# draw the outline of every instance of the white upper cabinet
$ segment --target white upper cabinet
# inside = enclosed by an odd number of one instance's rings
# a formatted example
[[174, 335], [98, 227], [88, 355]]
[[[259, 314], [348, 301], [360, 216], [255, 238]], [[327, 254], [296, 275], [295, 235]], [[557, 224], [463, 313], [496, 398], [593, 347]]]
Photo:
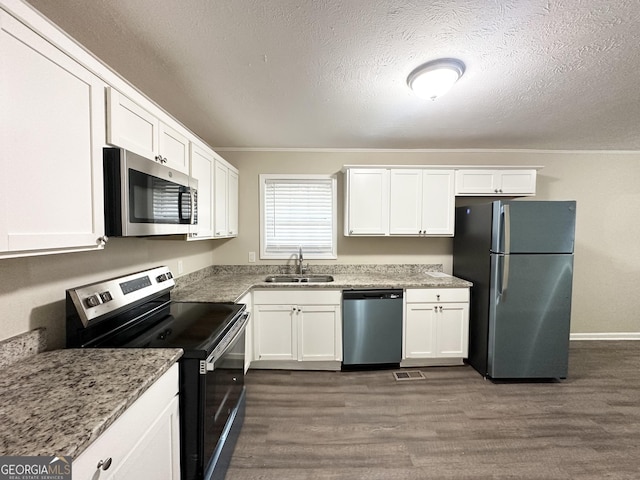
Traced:
[[134, 102], [110, 86], [107, 90], [107, 143], [120, 147], [138, 154], [146, 158], [153, 159], [158, 155], [159, 147], [159, 121], [156, 117]]
[[160, 121], [159, 126], [159, 155], [162, 157], [161, 161], [171, 168], [185, 173], [189, 173], [190, 161], [190, 143], [187, 137], [164, 123]]
[[456, 171], [456, 195], [463, 196], [498, 196], [502, 195], [513, 196], [526, 196], [535, 195], [536, 191], [536, 169], [461, 169]]
[[214, 154], [211, 150], [191, 143], [191, 167], [190, 174], [198, 183], [197, 187], [198, 203], [198, 220], [197, 225], [192, 226], [194, 230], [189, 233], [188, 240], [194, 240], [214, 238], [213, 225], [214, 189], [213, 185], [215, 160]]
[[154, 115], [138, 104], [116, 90], [110, 87], [107, 90], [107, 143], [123, 148], [187, 174], [189, 173], [190, 147], [188, 138], [174, 128], [161, 121]]
[[350, 236], [360, 235], [423, 236], [452, 236], [454, 227], [454, 170], [419, 168], [363, 168], [355, 167], [346, 169], [345, 182], [345, 235]]
[[2, 177], [0, 192], [0, 257], [21, 256], [102, 248], [104, 239], [104, 219], [102, 175], [102, 147], [104, 143], [105, 115], [104, 84], [91, 72], [41, 36], [5, 12], [0, 10], [0, 135]]
[[389, 235], [418, 236], [451, 236], [454, 232], [454, 209], [455, 205], [454, 188], [454, 170], [407, 169], [390, 169], [389, 219]]
[[214, 238], [234, 237], [238, 235], [238, 170], [219, 157], [215, 158], [214, 177], [214, 190], [215, 194], [214, 203]]
[[422, 232], [423, 186], [423, 172], [419, 169], [390, 169], [389, 220], [389, 233], [392, 235], [417, 235]]
[[389, 228], [389, 170], [377, 168], [356, 168], [346, 170], [345, 181], [345, 224], [344, 235], [387, 235]]

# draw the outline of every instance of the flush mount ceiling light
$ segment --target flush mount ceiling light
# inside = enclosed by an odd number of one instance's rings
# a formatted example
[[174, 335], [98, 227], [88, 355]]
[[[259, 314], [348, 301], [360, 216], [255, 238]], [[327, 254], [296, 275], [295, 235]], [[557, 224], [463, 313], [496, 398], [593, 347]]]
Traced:
[[433, 100], [438, 97], [444, 95], [463, 74], [465, 70], [465, 66], [463, 62], [459, 60], [450, 58], [444, 58], [428, 62], [418, 67], [410, 73], [407, 79], [407, 84], [419, 97], [426, 98]]

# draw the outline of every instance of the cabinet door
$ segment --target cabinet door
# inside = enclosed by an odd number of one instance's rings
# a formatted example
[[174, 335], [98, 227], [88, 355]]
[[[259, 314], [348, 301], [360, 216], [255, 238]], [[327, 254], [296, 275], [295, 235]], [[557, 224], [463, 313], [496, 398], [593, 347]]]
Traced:
[[436, 357], [445, 357], [466, 358], [468, 355], [468, 303], [461, 303], [459, 304], [444, 304], [437, 306], [438, 311], [434, 317], [436, 321]]
[[89, 71], [13, 17], [0, 10], [0, 122], [0, 168], [0, 252], [0, 256], [18, 256], [101, 248], [104, 233], [104, 219], [102, 173], [102, 149], [105, 129], [104, 84]]
[[341, 320], [340, 307], [333, 305], [303, 305], [298, 307], [299, 348], [297, 357], [301, 361], [334, 361], [341, 360]]
[[177, 395], [161, 415], [157, 418], [152, 426], [146, 431], [133, 448], [130, 454], [119, 468], [113, 472], [113, 478], [119, 480], [139, 480], [145, 478], [176, 480], [180, 480], [180, 465], [179, 460], [180, 456], [179, 427], [179, 401]]
[[435, 343], [435, 317], [437, 313], [433, 304], [406, 304], [406, 312], [404, 337], [404, 358], [428, 358], [436, 356]]
[[214, 237], [226, 237], [228, 233], [228, 167], [223, 163], [217, 160], [216, 159], [215, 164], [214, 180], [215, 178], [214, 190], [215, 194], [214, 211]]
[[113, 88], [107, 87], [107, 143], [129, 150], [151, 160], [155, 159], [159, 152], [159, 122], [156, 117], [134, 102]]
[[423, 201], [423, 171], [418, 169], [390, 169], [390, 176], [389, 207], [389, 233], [392, 235], [417, 235], [422, 233]]
[[297, 313], [296, 307], [289, 305], [254, 305], [254, 351], [256, 360], [297, 360], [297, 333], [296, 329]]
[[517, 195], [534, 195], [536, 190], [536, 169], [514, 169], [504, 170], [482, 169], [465, 169], [456, 171], [456, 176], [455, 185], [456, 195], [484, 196]]
[[345, 235], [387, 235], [389, 227], [389, 169], [348, 169], [346, 183], [346, 190]]
[[[145, 478], [179, 480], [180, 476], [180, 464], [179, 405], [178, 395], [179, 379], [178, 364], [174, 364], [170, 369], [155, 382], [92, 443], [73, 462], [73, 480], [82, 480], [141, 479]], [[105, 470], [97, 468], [98, 462], [111, 459], [110, 466]]]
[[500, 172], [500, 193], [505, 194], [532, 195], [536, 194], [536, 170], [509, 170]]
[[499, 188], [499, 183], [500, 179], [494, 170], [481, 170], [466, 169], [456, 171], [455, 187], [457, 195], [496, 195]]
[[215, 161], [212, 152], [191, 143], [191, 171], [190, 175], [198, 181], [198, 186], [197, 190], [198, 198], [198, 225], [192, 226], [195, 231], [189, 234], [189, 240], [193, 240], [204, 239], [213, 237], [213, 217], [214, 195], [213, 183], [214, 175], [214, 165]]
[[228, 218], [227, 222], [228, 224], [228, 236], [238, 236], [238, 211], [239, 193], [238, 189], [239, 183], [239, 177], [238, 172], [233, 169], [229, 168], [228, 173]]
[[160, 121], [159, 126], [159, 153], [166, 162], [169, 167], [187, 174], [189, 173], [190, 153], [190, 143], [187, 137]]
[[443, 236], [454, 236], [455, 212], [454, 175], [454, 170], [426, 170], [423, 172], [422, 193], [422, 234], [426, 235]]

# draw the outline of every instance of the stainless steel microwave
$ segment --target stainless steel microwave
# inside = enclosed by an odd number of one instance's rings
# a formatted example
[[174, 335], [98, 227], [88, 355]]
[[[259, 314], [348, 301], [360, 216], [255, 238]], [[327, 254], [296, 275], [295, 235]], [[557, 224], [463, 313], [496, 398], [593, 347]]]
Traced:
[[117, 148], [105, 148], [103, 156], [105, 213], [105, 228], [107, 236], [141, 236], [187, 234], [197, 223], [197, 181], [183, 173], [129, 151]]

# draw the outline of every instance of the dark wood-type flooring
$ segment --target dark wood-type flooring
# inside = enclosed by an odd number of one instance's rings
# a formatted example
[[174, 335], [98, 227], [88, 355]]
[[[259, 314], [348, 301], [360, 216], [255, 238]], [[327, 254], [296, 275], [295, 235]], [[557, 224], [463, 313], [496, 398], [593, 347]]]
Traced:
[[226, 479], [231, 480], [343, 479], [347, 480], [480, 479], [640, 479], [640, 342], [596, 342], [571, 343], [569, 379], [561, 382], [543, 383], [495, 383], [485, 380], [469, 366], [420, 368], [427, 379], [397, 382], [390, 371], [346, 372], [301, 372], [250, 370], [246, 378], [248, 397], [246, 418]]

